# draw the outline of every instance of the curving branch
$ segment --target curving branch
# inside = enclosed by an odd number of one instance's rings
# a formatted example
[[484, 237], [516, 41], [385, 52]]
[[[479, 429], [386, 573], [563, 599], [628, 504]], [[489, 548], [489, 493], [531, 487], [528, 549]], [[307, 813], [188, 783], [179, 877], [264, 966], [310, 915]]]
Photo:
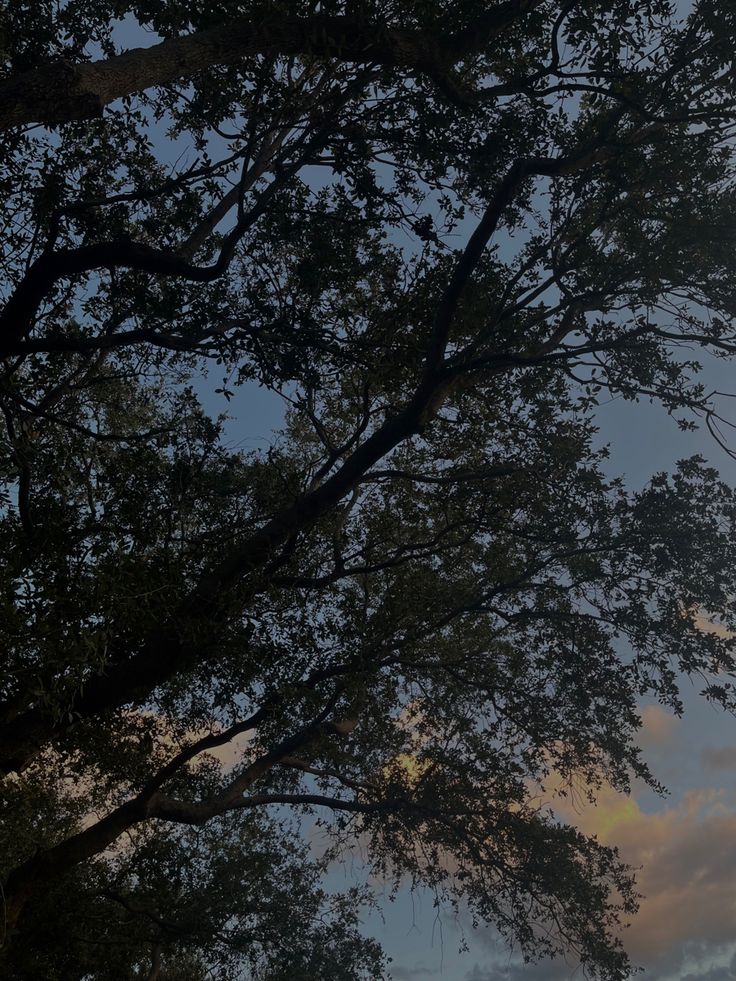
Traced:
[[[52, 243], [32, 262], [0, 312], [0, 360], [12, 354], [46, 351], [48, 347], [26, 340], [39, 310], [59, 281], [102, 270], [126, 269], [166, 278], [174, 278], [196, 283], [212, 283], [227, 272], [239, 243], [266, 211], [275, 197], [328, 138], [337, 113], [372, 77], [368, 70], [327, 101], [318, 126], [307, 131], [283, 152], [279, 152], [287, 134], [288, 127], [278, 133], [257, 157], [236, 186], [223, 197], [183, 243], [174, 249], [162, 249], [128, 238], [97, 242], [82, 246], [54, 249]], [[197, 265], [192, 260], [211, 232], [237, 204], [238, 216], [234, 226], [225, 236], [217, 258], [207, 266]], [[120, 346], [118, 339], [123, 335], [126, 344], [145, 339], [163, 347], [180, 350], [184, 342], [172, 335], [133, 331], [124, 335], [110, 334], [94, 344], [91, 349]], [[242, 207], [243, 196], [269, 168], [275, 171], [275, 177], [246, 212]], [[62, 339], [50, 341], [51, 350], [64, 348]], [[75, 340], [73, 350], [79, 350], [80, 342]]]
[[246, 791], [284, 758], [308, 746], [322, 735], [345, 735], [344, 723], [327, 721], [342, 690], [338, 687], [328, 699], [326, 705], [316, 717], [254, 760], [219, 793], [206, 801], [188, 802], [168, 797], [160, 793], [160, 788], [180, 771], [185, 764], [204, 751], [227, 743], [237, 735], [253, 730], [267, 717], [274, 707], [274, 699], [269, 700], [253, 715], [222, 732], [202, 737], [180, 751], [149, 780], [137, 795], [116, 808], [100, 820], [56, 845], [37, 853], [9, 874], [5, 888], [9, 924], [14, 923], [31, 897], [48, 882], [80, 863], [102, 852], [132, 827], [152, 818], [190, 824], [203, 824], [212, 818], [239, 807]]

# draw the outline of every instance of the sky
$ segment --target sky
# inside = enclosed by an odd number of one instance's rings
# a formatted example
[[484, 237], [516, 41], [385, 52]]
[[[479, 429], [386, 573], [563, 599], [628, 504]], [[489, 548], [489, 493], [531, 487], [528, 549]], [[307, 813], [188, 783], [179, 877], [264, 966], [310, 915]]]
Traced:
[[[679, 720], [655, 704], [642, 704], [641, 745], [656, 777], [666, 785], [669, 793], [663, 798], [636, 784], [630, 797], [604, 792], [595, 807], [576, 810], [561, 801], [557, 813], [608, 844], [617, 844], [623, 858], [639, 869], [638, 887], [643, 896], [640, 912], [626, 932], [624, 941], [634, 964], [643, 966], [645, 981], [736, 981], [736, 719], [709, 706], [698, 694], [697, 685], [684, 684], [685, 714]], [[367, 918], [364, 930], [379, 939], [391, 958], [394, 981], [555, 981], [583, 977], [572, 963], [525, 965], [488, 929], [474, 930], [465, 915], [454, 916], [435, 909], [432, 894], [403, 889], [392, 902], [384, 894], [379, 911]], [[610, 447], [609, 474], [624, 475], [630, 488], [640, 487], [654, 472], [671, 468], [678, 459], [698, 453], [706, 457], [730, 483], [736, 483], [736, 464], [704, 429], [683, 434], [660, 406], [617, 399], [598, 408], [599, 439]], [[246, 449], [267, 446], [282, 419], [282, 403], [275, 395], [252, 384], [239, 389], [229, 404], [212, 393], [221, 379], [215, 374], [198, 384], [211, 410], [228, 412], [227, 441]], [[704, 378], [714, 389], [736, 392], [736, 365], [713, 359], [705, 364]], [[355, 869], [347, 867], [333, 870], [330, 887], [354, 883]], [[156, 37], [131, 34], [125, 27], [119, 40], [127, 46], [154, 44]]]

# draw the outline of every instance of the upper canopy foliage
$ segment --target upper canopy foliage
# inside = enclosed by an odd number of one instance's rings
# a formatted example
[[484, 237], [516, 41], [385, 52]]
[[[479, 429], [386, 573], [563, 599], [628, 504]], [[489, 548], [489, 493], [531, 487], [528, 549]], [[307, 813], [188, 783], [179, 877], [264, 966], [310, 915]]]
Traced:
[[[638, 700], [647, 695], [678, 711], [680, 679], [695, 676], [708, 697], [732, 707], [736, 497], [699, 459], [635, 492], [606, 476], [593, 413], [600, 394], [657, 400], [686, 427], [698, 416], [719, 433], [712, 397], [697, 378], [699, 348], [732, 357], [736, 308], [734, 161], [736, 8], [729, 1], [703, 0], [685, 17], [664, 0], [222, 3], [18, 0], [0, 32], [0, 93], [3, 297], [0, 319], [2, 646], [0, 753], [8, 778], [4, 806], [5, 973], [15, 978], [381, 977], [381, 952], [356, 932], [361, 890], [330, 897], [318, 880], [359, 834], [371, 867], [395, 881], [429, 885], [446, 901], [464, 903], [532, 957], [572, 952], [596, 978], [626, 979], [630, 969], [615, 931], [637, 905], [632, 878], [615, 853], [558, 821], [543, 800], [549, 785], [627, 788], [633, 774], [657, 786], [637, 750]], [[237, 450], [197, 400], [205, 367], [227, 398], [238, 385], [266, 385], [287, 405], [283, 429], [268, 450]], [[315, 813], [331, 843], [324, 854], [300, 841]]]

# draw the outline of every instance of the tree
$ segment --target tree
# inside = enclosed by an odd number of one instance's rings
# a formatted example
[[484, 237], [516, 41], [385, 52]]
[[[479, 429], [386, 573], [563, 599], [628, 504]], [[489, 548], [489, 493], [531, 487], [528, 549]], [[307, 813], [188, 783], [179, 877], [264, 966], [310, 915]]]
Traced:
[[[53, 882], [29, 907], [24, 918], [22, 942], [15, 943], [9, 957], [11, 977], [51, 979], [88, 977], [126, 980], [135, 977], [203, 980], [212, 976], [213, 965], [220, 977], [269, 979], [307, 981], [316, 977], [380, 978], [384, 964], [378, 946], [357, 932], [358, 912], [370, 900], [355, 887], [332, 897], [320, 887], [325, 861], [315, 862], [305, 846], [276, 821], [248, 818], [242, 821], [216, 820], [201, 829], [175, 827], [138, 829], [102, 863], [76, 867], [70, 876]], [[38, 838], [38, 822], [49, 836], [44, 845], [73, 831], [74, 820], [85, 814], [79, 800], [50, 795], [46, 786], [15, 785], [14, 809], [23, 810], [28, 825], [7, 821], [9, 834], [3, 834], [4, 866], [11, 867]]]
[[[439, 901], [462, 902], [533, 958], [572, 950], [593, 976], [615, 980], [630, 974], [616, 926], [637, 907], [632, 876], [613, 851], [560, 822], [543, 800], [551, 775], [592, 795], [605, 782], [625, 791], [633, 774], [657, 786], [636, 748], [639, 698], [655, 697], [678, 712], [681, 678], [701, 677], [705, 696], [732, 708], [735, 493], [697, 458], [635, 492], [604, 474], [593, 412], [601, 393], [660, 402], [685, 428], [701, 420], [720, 433], [714, 396], [697, 378], [699, 347], [729, 358], [734, 349], [733, 46], [736, 16], [730, 4], [703, 0], [684, 18], [666, 0], [330, 3], [222, 1], [214, 5], [29, 0], [2, 26], [2, 156], [4, 304], [1, 313], [3, 671], [0, 747], [7, 784], [4, 812], [5, 971], [12, 977], [284, 977], [379, 977], [378, 950], [355, 932], [362, 892], [328, 896], [318, 878], [359, 835], [374, 873], [434, 889]], [[266, 385], [287, 404], [283, 432], [267, 451], [234, 450], [197, 395], [203, 370], [221, 372], [224, 399], [239, 385]], [[315, 819], [333, 844], [319, 856], [301, 840]], [[140, 28], [154, 33], [144, 48], [121, 51]]]

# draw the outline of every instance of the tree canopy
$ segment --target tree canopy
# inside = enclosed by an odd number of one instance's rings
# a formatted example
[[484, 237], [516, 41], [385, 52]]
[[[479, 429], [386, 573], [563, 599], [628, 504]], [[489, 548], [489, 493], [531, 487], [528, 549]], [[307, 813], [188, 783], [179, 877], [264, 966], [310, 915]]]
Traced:
[[[667, 0], [441, 0], [289, 1], [18, 0], [0, 22], [0, 192], [2, 196], [0, 627], [4, 657], [0, 696], [5, 976], [13, 978], [380, 978], [390, 973], [379, 947], [358, 929], [370, 889], [329, 890], [325, 874], [359, 843], [367, 871], [396, 885], [429, 886], [440, 902], [462, 904], [530, 958], [572, 953], [593, 977], [617, 981], [631, 975], [618, 926], [636, 911], [636, 883], [616, 852], [558, 819], [549, 803], [552, 785], [628, 790], [633, 776], [659, 787], [637, 748], [638, 704], [649, 697], [679, 712], [682, 680], [696, 678], [706, 698], [733, 708], [736, 494], [698, 457], [634, 490], [609, 474], [594, 411], [602, 397], [657, 402], [681, 424], [721, 430], [713, 395], [698, 377], [700, 350], [728, 359], [736, 352], [736, 208], [734, 165], [736, 8], [724, 0], [701, 0], [685, 13]], [[263, 386], [284, 402], [284, 426], [265, 450], [237, 447], [202, 378], [207, 372], [225, 405], [239, 386]], [[239, 419], [239, 433], [258, 432], [258, 421]]]

